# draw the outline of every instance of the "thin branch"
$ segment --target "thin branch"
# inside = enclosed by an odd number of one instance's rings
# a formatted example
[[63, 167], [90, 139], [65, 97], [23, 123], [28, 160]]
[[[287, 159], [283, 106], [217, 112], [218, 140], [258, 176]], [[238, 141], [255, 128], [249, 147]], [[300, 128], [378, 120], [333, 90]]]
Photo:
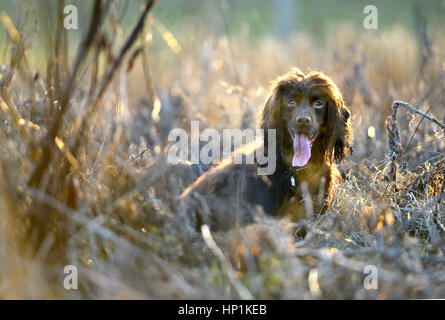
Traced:
[[[417, 131], [419, 127], [425, 118], [423, 116], [420, 121], [418, 123], [410, 139], [408, 145], [407, 143], [407, 148], [410, 146]], [[428, 114], [430, 112], [434, 105], [435, 101], [437, 101], [442, 94], [445, 93], [445, 89], [442, 89], [440, 93], [435, 97], [434, 102], [432, 102], [430, 106], [426, 112], [424, 113]], [[422, 98], [422, 102], [425, 99], [427, 98]], [[424, 95], [424, 97], [427, 97], [427, 95]], [[432, 85], [431, 88], [434, 88]], [[432, 90], [428, 90], [431, 91], [432, 93]], [[429, 92], [428, 95], [430, 94]]]
[[33, 171], [28, 181], [28, 186], [38, 187], [41, 180], [52, 158], [54, 139], [57, 135], [62, 124], [63, 118], [70, 106], [69, 102], [73, 93], [78, 72], [81, 65], [87, 56], [88, 52], [101, 24], [103, 16], [103, 12], [101, 4], [102, 0], [96, 0], [94, 4], [93, 13], [91, 17], [90, 26], [88, 31], [80, 47], [75, 60], [74, 66], [69, 77], [68, 81], [62, 96], [60, 104], [60, 108], [51, 126], [43, 140], [42, 156]]
[[[128, 39], [125, 44], [120, 51], [119, 56], [114, 62], [112, 66], [103, 78], [102, 83], [99, 90], [92, 103], [93, 112], [99, 102], [101, 98], [105, 92], [113, 77], [115, 72], [121, 64], [125, 55], [133, 45], [142, 29], [143, 29], [145, 19], [147, 15], [153, 6], [155, 1], [153, 0], [147, 0], [146, 6], [142, 14]], [[71, 154], [76, 155], [89, 124], [90, 117], [83, 117], [80, 127], [79, 134], [75, 140], [74, 145], [71, 149]], [[66, 169], [64, 167], [63, 173]]]
[[114, 74], [117, 69], [121, 64], [124, 57], [128, 50], [132, 47], [144, 25], [145, 18], [152, 7], [155, 1], [153, 0], [147, 0], [145, 8], [137, 24], [134, 28], [130, 36], [125, 44], [121, 50], [118, 58], [114, 62], [111, 68], [104, 77], [101, 87], [92, 105], [95, 106], [101, 98], [108, 86], [112, 79]]
[[246, 300], [252, 300], [253, 298], [252, 294], [249, 291], [236, 277], [235, 273], [230, 263], [224, 255], [220, 248], [218, 246], [213, 239], [210, 230], [208, 226], [204, 224], [201, 227], [201, 232], [204, 239], [207, 245], [217, 258], [221, 264], [222, 267], [241, 299]]
[[403, 172], [406, 167], [406, 163], [404, 153], [402, 150], [402, 146], [400, 142], [399, 129], [398, 131], [397, 114], [399, 105], [396, 101], [393, 105], [393, 112], [390, 117], [388, 117], [386, 125], [388, 133], [388, 142], [390, 150], [390, 169], [384, 177], [389, 181], [396, 181], [397, 169], [400, 168]]
[[401, 106], [410, 110], [415, 113], [416, 113], [433, 122], [439, 126], [443, 129], [445, 129], [445, 124], [444, 124], [440, 122], [433, 116], [427, 114], [422, 111], [417, 109], [409, 104], [399, 100], [398, 100], [394, 102], [394, 106]]

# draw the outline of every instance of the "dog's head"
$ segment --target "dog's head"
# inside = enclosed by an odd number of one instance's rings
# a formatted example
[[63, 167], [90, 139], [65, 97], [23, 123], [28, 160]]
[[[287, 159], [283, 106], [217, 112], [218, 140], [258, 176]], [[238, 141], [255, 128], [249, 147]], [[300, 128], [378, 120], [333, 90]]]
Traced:
[[295, 167], [303, 167], [310, 161], [321, 161], [325, 157], [331, 161], [342, 161], [352, 143], [351, 120], [350, 112], [344, 103], [342, 95], [337, 87], [331, 79], [322, 73], [318, 72], [303, 73], [298, 69], [294, 69], [274, 81], [268, 98], [265, 104], [260, 121], [260, 129], [277, 129], [277, 148], [281, 153], [286, 163]]

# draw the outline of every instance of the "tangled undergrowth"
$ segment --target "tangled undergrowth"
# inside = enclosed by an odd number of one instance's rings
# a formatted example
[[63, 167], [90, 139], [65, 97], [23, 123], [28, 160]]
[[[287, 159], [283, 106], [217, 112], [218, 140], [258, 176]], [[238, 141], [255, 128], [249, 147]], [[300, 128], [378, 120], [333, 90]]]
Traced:
[[[7, 47], [1, 59], [0, 94], [0, 145], [0, 298], [159, 298], [351, 299], [445, 298], [445, 197], [444, 186], [445, 158], [444, 131], [440, 126], [404, 110], [398, 112], [399, 158], [390, 154], [386, 125], [393, 101], [402, 99], [442, 119], [445, 102], [445, 40], [433, 32], [434, 49], [419, 66], [414, 53], [423, 51], [424, 42], [397, 28], [378, 35], [357, 35], [348, 33], [325, 44], [331, 50], [323, 50], [304, 35], [296, 34], [285, 40], [264, 39], [250, 48], [242, 39], [206, 38], [200, 45], [184, 43], [180, 53], [172, 51], [171, 64], [165, 64], [165, 52], [151, 52], [149, 38], [157, 19], [143, 16], [130, 32], [123, 32], [117, 9], [95, 1], [88, 31], [73, 52], [68, 41], [68, 33], [55, 20], [44, 64], [32, 56], [33, 26], [15, 24], [4, 12], [1, 20], [8, 37]], [[295, 225], [286, 220], [268, 217], [258, 210], [254, 224], [229, 231], [193, 233], [181, 227], [176, 210], [178, 194], [209, 167], [187, 164], [171, 165], [166, 159], [169, 130], [179, 127], [189, 130], [190, 120], [199, 119], [203, 127], [226, 128], [254, 127], [258, 110], [265, 98], [267, 82], [293, 65], [323, 70], [338, 81], [352, 112], [355, 140], [354, 153], [340, 169], [344, 178], [328, 211], [313, 221], [308, 219], [309, 234], [302, 240], [295, 236]], [[64, 290], [65, 265], [78, 267], [79, 290]], [[378, 289], [365, 289], [367, 265], [378, 269]], [[60, 5], [57, 13], [60, 17], [64, 8]], [[114, 29], [120, 37], [110, 37]]]

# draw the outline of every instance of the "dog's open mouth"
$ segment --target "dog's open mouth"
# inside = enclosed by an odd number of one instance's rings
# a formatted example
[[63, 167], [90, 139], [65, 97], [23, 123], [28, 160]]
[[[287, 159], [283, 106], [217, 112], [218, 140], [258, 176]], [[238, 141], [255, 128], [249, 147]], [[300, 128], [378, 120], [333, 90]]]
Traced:
[[289, 130], [293, 143], [294, 154], [292, 162], [292, 166], [297, 167], [302, 167], [306, 165], [310, 159], [311, 153], [312, 144], [316, 138], [317, 135], [312, 135], [304, 133], [297, 133], [292, 130]]

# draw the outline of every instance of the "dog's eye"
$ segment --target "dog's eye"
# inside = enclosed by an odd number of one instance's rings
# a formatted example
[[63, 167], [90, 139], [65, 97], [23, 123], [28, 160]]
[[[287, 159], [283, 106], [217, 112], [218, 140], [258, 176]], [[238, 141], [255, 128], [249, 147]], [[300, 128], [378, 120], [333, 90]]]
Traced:
[[324, 104], [322, 100], [318, 99], [313, 102], [313, 106], [318, 109], [320, 109], [324, 107]]
[[287, 105], [292, 106], [296, 106], [296, 101], [293, 99], [288, 99], [287, 101]]

